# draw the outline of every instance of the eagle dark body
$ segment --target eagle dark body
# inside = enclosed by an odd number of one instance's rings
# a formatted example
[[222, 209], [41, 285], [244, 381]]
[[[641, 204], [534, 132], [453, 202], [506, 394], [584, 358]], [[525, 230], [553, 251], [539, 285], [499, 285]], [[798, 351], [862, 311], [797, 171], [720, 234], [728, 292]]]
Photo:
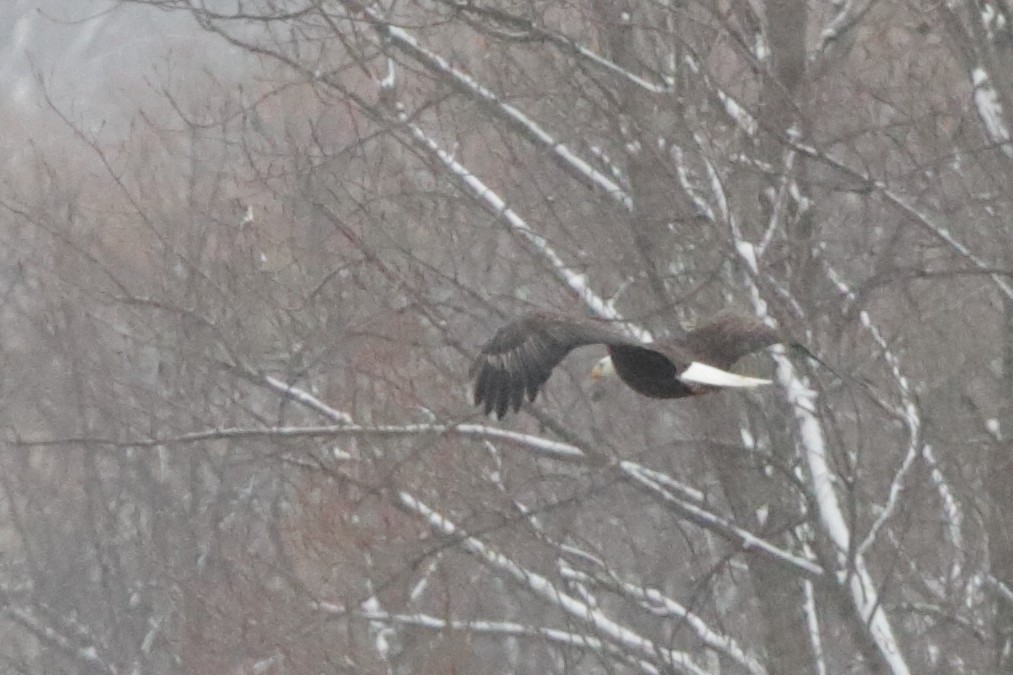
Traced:
[[646, 344], [629, 337], [600, 321], [589, 319], [574, 319], [554, 314], [540, 312], [526, 315], [503, 326], [482, 349], [471, 370], [475, 383], [475, 404], [484, 407], [486, 414], [494, 411], [501, 419], [509, 409], [518, 410], [525, 397], [533, 401], [553, 370], [571, 350], [591, 344], [603, 344], [607, 348], [619, 377], [639, 394], [654, 398], [676, 398], [705, 393], [714, 388], [680, 380], [678, 376], [695, 361], [725, 370], [743, 356], [780, 340], [775, 331], [754, 319], [730, 315], [723, 316], [679, 338]]
[[629, 386], [642, 395], [653, 398], [678, 398], [692, 395], [697, 392], [689, 385], [678, 380], [678, 373], [694, 359], [686, 358], [675, 361], [661, 352], [634, 345], [607, 345], [608, 350], [617, 374]]

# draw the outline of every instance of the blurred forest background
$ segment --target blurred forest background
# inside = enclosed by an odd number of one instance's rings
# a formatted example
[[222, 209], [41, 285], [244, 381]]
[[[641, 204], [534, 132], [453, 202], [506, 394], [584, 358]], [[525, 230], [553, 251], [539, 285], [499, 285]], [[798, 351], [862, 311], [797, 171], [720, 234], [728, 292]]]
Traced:
[[[4, 3], [0, 209], [0, 673], [637, 673], [1013, 673], [1013, 136], [1013, 4], [1008, 0], [702, 0], [158, 0], [71, 2]], [[469, 401], [468, 364], [499, 323], [534, 307], [602, 318], [661, 338], [728, 308], [755, 315], [790, 331], [843, 376], [775, 350], [749, 358], [740, 370], [776, 379], [767, 389], [670, 402], [643, 399], [616, 382], [591, 384], [586, 373], [602, 352], [582, 350], [566, 361], [536, 403], [500, 422], [484, 419]]]

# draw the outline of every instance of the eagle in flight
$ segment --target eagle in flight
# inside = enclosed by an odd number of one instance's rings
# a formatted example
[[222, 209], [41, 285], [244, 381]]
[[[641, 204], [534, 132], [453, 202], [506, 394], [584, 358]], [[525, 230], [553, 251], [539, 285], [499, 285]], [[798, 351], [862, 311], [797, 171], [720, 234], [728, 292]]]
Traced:
[[471, 369], [471, 376], [475, 378], [474, 400], [488, 415], [493, 410], [500, 419], [511, 409], [518, 411], [526, 395], [533, 401], [553, 370], [572, 349], [600, 343], [607, 348], [611, 363], [606, 358], [595, 367], [599, 376], [612, 370], [631, 388], [642, 395], [654, 398], [677, 398], [703, 394], [725, 388], [753, 388], [771, 381], [728, 372], [734, 363], [748, 354], [783, 340], [778, 332], [755, 318], [726, 314], [679, 337], [647, 343], [634, 339], [598, 320], [570, 318], [548, 312], [534, 312], [507, 323], [485, 344]]

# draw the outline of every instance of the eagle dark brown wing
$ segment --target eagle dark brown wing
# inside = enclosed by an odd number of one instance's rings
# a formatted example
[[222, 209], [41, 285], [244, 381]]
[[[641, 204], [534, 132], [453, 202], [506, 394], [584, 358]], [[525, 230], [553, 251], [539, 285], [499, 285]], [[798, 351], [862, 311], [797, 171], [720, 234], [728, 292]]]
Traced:
[[723, 314], [688, 333], [679, 343], [694, 359], [721, 369], [726, 370], [741, 358], [770, 345], [785, 341], [779, 332], [753, 317], [731, 314]]
[[486, 414], [495, 411], [498, 418], [502, 418], [509, 409], [519, 410], [526, 393], [529, 400], [533, 401], [553, 370], [570, 351], [578, 347], [593, 344], [631, 344], [630, 340], [600, 322], [576, 319], [545, 313], [532, 313], [504, 325], [482, 349], [469, 374], [475, 378], [474, 399], [476, 405], [483, 406]]

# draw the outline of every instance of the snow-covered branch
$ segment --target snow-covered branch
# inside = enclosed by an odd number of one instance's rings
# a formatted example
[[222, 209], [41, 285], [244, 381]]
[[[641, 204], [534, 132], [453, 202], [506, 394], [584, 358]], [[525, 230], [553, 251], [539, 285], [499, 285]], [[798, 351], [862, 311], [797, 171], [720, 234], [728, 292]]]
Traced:
[[668, 490], [679, 493], [685, 498], [697, 503], [702, 503], [706, 497], [700, 490], [684, 484], [667, 474], [644, 466], [638, 463], [628, 460], [624, 460], [619, 463], [619, 469], [626, 474], [636, 479], [645, 479]]
[[[816, 400], [818, 395], [798, 373], [782, 348], [774, 348], [777, 378], [784, 391], [795, 418], [797, 435], [808, 470], [810, 482], [824, 532], [838, 549], [841, 564], [847, 563], [851, 535], [842, 509], [834, 489], [834, 477], [829, 465], [827, 444], [816, 410]], [[896, 675], [906, 675], [910, 672], [882, 605], [878, 589], [866, 565], [864, 555], [852, 555], [853, 570], [842, 569], [838, 571], [839, 580], [847, 582], [851, 591], [850, 596], [855, 608], [868, 630], [884, 661]]]
[[1013, 607], [1013, 589], [1011, 589], [1004, 583], [993, 575], [989, 574], [985, 576], [985, 581], [995, 590], [996, 594], [1012, 607]]
[[698, 213], [712, 223], [715, 219], [715, 215], [705, 198], [701, 195], [701, 191], [692, 179], [692, 175], [683, 148], [675, 143], [671, 143], [670, 152], [676, 171], [676, 176], [684, 193], [690, 197]]
[[336, 422], [349, 424], [353, 421], [351, 416], [326, 404], [318, 398], [300, 388], [295, 387], [269, 375], [263, 375], [262, 380], [268, 387], [286, 397], [296, 401], [308, 408], [315, 411]]
[[[548, 263], [552, 272], [577, 295], [591, 314], [607, 320], [619, 322], [623, 329], [638, 339], [649, 341], [653, 338], [648, 331], [624, 321], [613, 305], [591, 289], [586, 275], [573, 270], [551, 246], [546, 238], [538, 233], [492, 189], [463, 165], [402, 112], [399, 121], [408, 132], [412, 144], [443, 166], [473, 198], [504, 222], [529, 245], [534, 252]], [[323, 82], [339, 91], [359, 109], [377, 122], [390, 123], [389, 116], [343, 85], [340, 80], [308, 70], [303, 64], [284, 54], [241, 39], [213, 24], [208, 27], [236, 47], [267, 56], [308, 77]], [[517, 124], [530, 124], [529, 131], [538, 136], [567, 166], [574, 167], [577, 173], [632, 209], [632, 202], [618, 184], [580, 159], [518, 111], [514, 119]], [[405, 48], [414, 45], [421, 57], [428, 53], [405, 31], [376, 18], [390, 39], [398, 39]], [[454, 69], [441, 57], [430, 54], [435, 60], [432, 64], [460, 77], [454, 79], [473, 92], [485, 90], [470, 77]], [[358, 10], [369, 11], [355, 3], [351, 3]], [[389, 83], [385, 88], [392, 89], [394, 83]]]
[[820, 39], [817, 51], [821, 52], [825, 50], [829, 44], [838, 40], [848, 31], [855, 26], [874, 4], [871, 0], [848, 0], [838, 5], [838, 11], [820, 33]]
[[[915, 463], [922, 455], [921, 416], [907, 377], [902, 373], [899, 359], [893, 351], [882, 333], [866, 311], [862, 310], [859, 315], [861, 324], [869, 333], [879, 348], [897, 387], [900, 403], [894, 414], [904, 421], [908, 436], [908, 446], [900, 466], [895, 474], [890, 486], [886, 502], [870, 528], [865, 538], [856, 548], [858, 555], [864, 555], [875, 542], [877, 534], [895, 513], [899, 504], [900, 496], [906, 484], [906, 479]], [[827, 275], [842, 294], [852, 302], [856, 298], [854, 293], [832, 266], [826, 265]]]
[[[369, 625], [370, 634], [373, 639], [374, 648], [381, 661], [389, 664], [392, 650], [396, 653], [398, 647], [396, 633], [389, 623], [382, 620], [369, 618]], [[361, 615], [365, 616], [376, 615], [381, 616], [385, 614], [377, 597], [374, 593], [361, 604]]]
[[[841, 172], [846, 176], [856, 180], [876, 191], [887, 202], [907, 215], [926, 232], [956, 254], [969, 262], [973, 267], [987, 273], [998, 266], [990, 264], [972, 251], [952, 234], [948, 225], [935, 216], [930, 215], [890, 188], [882, 181], [871, 177], [861, 170], [854, 168], [845, 162], [812, 146], [791, 138], [781, 139], [792, 148], [808, 157], [815, 159]], [[988, 274], [992, 281], [1007, 298], [1013, 299], [1013, 286], [999, 274]]]
[[[906, 476], [919, 458], [931, 463], [931, 478], [939, 493], [952, 546], [959, 557], [963, 550], [963, 537], [961, 531], [962, 516], [953, 493], [940, 468], [934, 459], [930, 446], [923, 444], [921, 414], [908, 379], [901, 371], [899, 359], [877, 325], [873, 323], [868, 313], [861, 310], [860, 322], [878, 346], [896, 385], [900, 401], [900, 406], [891, 406], [883, 400], [880, 405], [888, 406], [893, 416], [903, 422], [908, 431], [908, 446], [903, 460], [891, 483], [887, 501], [858, 549], [859, 554], [864, 554], [874, 542], [879, 531], [895, 512], [905, 483]], [[829, 263], [825, 268], [829, 279], [849, 302], [854, 303], [858, 297], [839, 273]], [[959, 559], [954, 566], [953, 575], [958, 574], [960, 566]]]
[[[834, 476], [829, 464], [827, 442], [817, 411], [818, 394], [796, 370], [783, 347], [776, 346], [771, 350], [776, 363], [776, 379], [784, 393], [795, 420], [797, 441], [808, 470], [809, 481], [823, 530], [837, 549], [842, 568], [837, 572], [839, 581], [848, 583], [851, 601], [867, 629], [884, 663], [897, 675], [908, 675], [909, 670], [881, 601], [878, 590], [862, 555], [852, 555], [852, 569], [847, 569], [848, 553], [851, 549], [851, 532], [834, 488]], [[757, 255], [753, 244], [746, 240], [728, 206], [728, 199], [719, 172], [708, 162], [714, 201], [719, 205], [718, 211], [728, 224], [734, 247], [745, 269], [744, 277], [756, 316], [770, 325], [777, 325], [756, 281], [759, 274]]]
[[203, 430], [169, 437], [147, 439], [117, 440], [97, 438], [70, 438], [17, 442], [22, 447], [38, 447], [87, 443], [93, 445], [102, 445], [120, 447], [154, 447], [192, 444], [213, 440], [237, 440], [255, 438], [272, 438], [276, 439], [356, 437], [363, 438], [384, 438], [430, 436], [436, 435], [465, 437], [495, 441], [532, 451], [543, 456], [561, 460], [578, 461], [586, 458], [585, 453], [577, 446], [532, 435], [479, 424], [450, 425], [431, 423], [368, 426], [351, 424], [315, 426], [257, 427], [240, 427]]
[[27, 608], [8, 604], [3, 610], [4, 615], [30, 632], [42, 643], [62, 653], [72, 660], [78, 662], [88, 672], [99, 672], [114, 675], [118, 672], [115, 666], [102, 657], [96, 642], [74, 639], [55, 629], [47, 622], [41, 619], [33, 612]]
[[952, 549], [956, 555], [951, 572], [951, 577], [955, 578], [961, 571], [960, 567], [966, 551], [963, 533], [963, 515], [953, 490], [950, 484], [937, 460], [932, 446], [927, 444], [923, 447], [923, 457], [930, 469], [930, 477], [939, 495], [942, 509]]
[[805, 599], [803, 607], [806, 619], [810, 642], [813, 648], [817, 675], [827, 675], [826, 657], [815, 594], [815, 587], [812, 581], [806, 580], [803, 585]]
[[764, 675], [767, 671], [756, 657], [747, 653], [733, 638], [715, 631], [702, 619], [688, 608], [656, 589], [624, 580], [600, 562], [602, 573], [607, 575], [604, 579], [598, 574], [589, 574], [568, 566], [561, 569], [562, 577], [588, 585], [602, 585], [619, 594], [635, 601], [654, 615], [661, 617], [676, 618], [691, 630], [701, 643], [731, 660], [753, 675]]
[[[589, 606], [596, 607], [600, 604], [590, 589], [602, 586], [613, 592], [636, 602], [655, 616], [676, 618], [688, 626], [702, 643], [717, 652], [736, 662], [753, 675], [763, 675], [766, 671], [756, 658], [746, 653], [732, 637], [720, 633], [709, 626], [698, 616], [689, 609], [655, 589], [626, 581], [599, 557], [573, 545], [558, 542], [545, 532], [538, 520], [523, 503], [513, 500], [520, 513], [528, 514], [528, 521], [535, 527], [539, 540], [557, 549], [562, 554], [558, 563], [561, 577], [571, 583], [581, 597]], [[703, 500], [703, 494], [693, 488], [683, 485], [666, 474], [652, 470], [630, 461], [622, 461], [619, 466], [620, 470], [650, 477], [667, 488], [682, 493], [690, 499], [698, 502]], [[494, 482], [501, 491], [507, 493], [501, 479], [502, 463], [494, 446], [490, 445], [490, 450], [496, 462]], [[570, 565], [571, 560], [594, 567], [597, 573], [593, 575], [581, 571]]]
[[526, 18], [508, 13], [498, 8], [487, 6], [483, 7], [473, 3], [456, 0], [442, 0], [461, 12], [475, 14], [488, 17], [497, 22], [508, 26], [517, 32], [517, 37], [527, 40], [537, 40], [557, 46], [566, 52], [575, 55], [587, 63], [622, 78], [649, 94], [669, 94], [674, 89], [668, 84], [655, 84], [637, 75], [586, 47], [567, 35], [545, 28]]
[[[437, 631], [452, 630], [495, 637], [540, 639], [553, 644], [607, 654], [611, 657], [634, 666], [650, 675], [659, 675], [662, 671], [648, 661], [634, 658], [613, 645], [594, 636], [561, 629], [528, 625], [505, 621], [445, 619], [422, 613], [394, 613], [370, 609], [364, 609], [350, 614], [373, 622], [425, 628]], [[341, 617], [349, 614], [343, 607], [321, 602], [318, 606], [323, 613]]]
[[611, 619], [601, 611], [558, 589], [549, 579], [524, 567], [475, 537], [469, 536], [445, 516], [429, 507], [406, 492], [398, 492], [398, 499], [402, 507], [424, 518], [432, 528], [443, 535], [456, 538], [461, 548], [489, 567], [511, 578], [533, 594], [566, 614], [576, 621], [585, 624], [597, 635], [633, 655], [677, 672], [704, 675], [705, 671], [694, 663], [690, 656], [684, 652], [663, 647]]
[[[520, 215], [508, 206], [504, 199], [442, 148], [417, 125], [405, 122], [407, 127], [417, 145], [438, 160], [465, 188], [472, 196], [508, 225], [512, 231], [520, 235], [537, 254], [548, 262], [553, 273], [577, 295], [592, 314], [610, 321], [623, 322], [622, 317], [611, 304], [591, 289], [586, 275], [577, 272], [567, 265], [544, 236], [536, 233]], [[651, 339], [650, 333], [640, 328], [621, 323], [631, 335], [645, 341]]]
[[726, 114], [748, 137], [754, 138], [759, 129], [759, 125], [755, 117], [732, 95], [716, 83], [706, 73], [696, 57], [687, 51], [684, 61], [687, 67], [700, 78], [704, 86], [714, 94]]
[[985, 69], [979, 66], [972, 70], [971, 77], [974, 93], [973, 97], [975, 108], [988, 136], [989, 140], [998, 145], [1003, 153], [1008, 157], [1013, 157], [1013, 146], [1010, 131], [1007, 125], [1003, 108], [998, 95]]
[[672, 509], [682, 517], [720, 536], [736, 545], [744, 551], [763, 556], [771, 561], [787, 567], [803, 577], [817, 580], [823, 578], [823, 569], [817, 564], [783, 550], [726, 519], [681, 496], [676, 495], [663, 483], [658, 481], [655, 475], [641, 470], [637, 465], [624, 461], [620, 466], [626, 475], [664, 505]]
[[524, 138], [535, 145], [548, 151], [559, 166], [571, 176], [588, 186], [601, 191], [618, 203], [629, 212], [634, 208], [632, 198], [613, 180], [579, 157], [561, 141], [516, 107], [504, 102], [492, 91], [480, 83], [472, 76], [451, 65], [446, 59], [421, 45], [411, 33], [386, 21], [375, 9], [363, 7], [362, 12], [374, 28], [391, 44], [414, 59], [442, 81], [450, 83], [455, 89], [483, 105], [500, 119], [507, 121]]

